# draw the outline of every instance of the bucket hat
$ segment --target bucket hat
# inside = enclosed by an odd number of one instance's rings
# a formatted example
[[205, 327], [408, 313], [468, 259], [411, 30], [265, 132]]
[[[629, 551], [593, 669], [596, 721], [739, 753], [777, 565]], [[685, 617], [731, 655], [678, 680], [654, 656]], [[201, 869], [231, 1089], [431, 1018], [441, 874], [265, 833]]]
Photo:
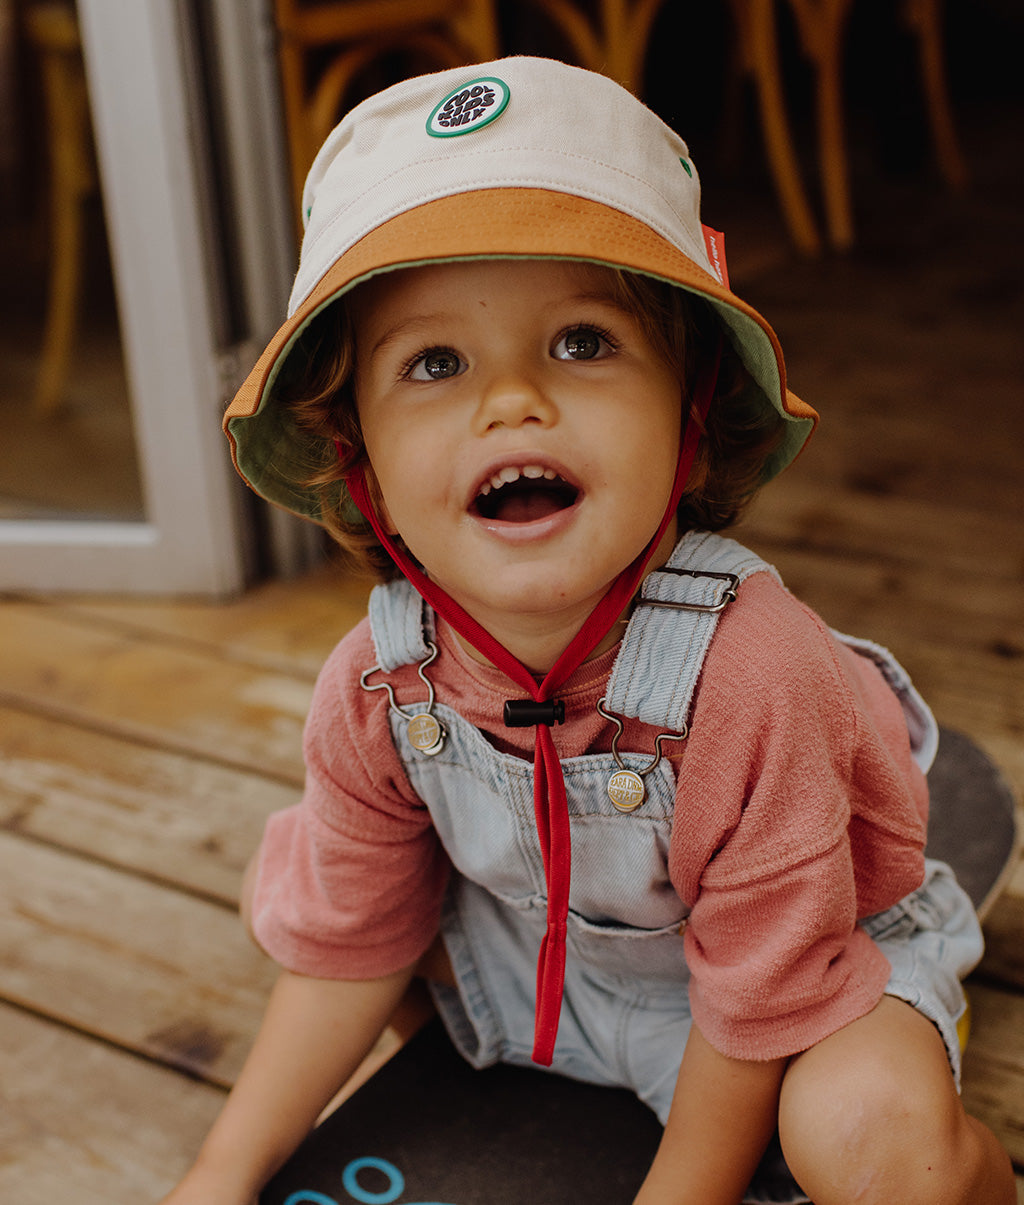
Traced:
[[277, 398], [276, 384], [303, 353], [302, 333], [314, 317], [368, 277], [405, 267], [484, 258], [566, 258], [638, 272], [676, 285], [707, 300], [747, 371], [758, 400], [786, 419], [782, 442], [765, 468], [765, 480], [777, 474], [797, 455], [816, 423], [816, 412], [787, 390], [782, 351], [769, 323], [729, 289], [720, 237], [701, 225], [699, 178], [684, 141], [641, 102], [606, 77], [550, 59], [522, 56], [434, 73], [401, 82], [354, 107], [328, 137], [309, 171], [302, 202], [305, 232], [287, 316], [223, 416], [235, 466], [256, 493], [293, 512], [319, 522], [324, 496], [302, 484], [311, 472], [309, 434], [299, 431]]

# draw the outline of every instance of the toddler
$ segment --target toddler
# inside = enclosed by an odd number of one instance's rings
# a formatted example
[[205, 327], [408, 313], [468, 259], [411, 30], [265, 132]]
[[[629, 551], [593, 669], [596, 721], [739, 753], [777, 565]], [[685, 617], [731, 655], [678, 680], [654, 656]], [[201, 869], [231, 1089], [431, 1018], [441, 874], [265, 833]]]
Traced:
[[472, 1065], [533, 1062], [565, 1075], [635, 1090], [666, 1127], [636, 1205], [737, 1205], [742, 1202], [1010, 1205], [1016, 1199], [1009, 1161], [989, 1131], [964, 1114], [958, 1097], [960, 981], [981, 955], [980, 927], [948, 868], [923, 857], [935, 722], [898, 665], [878, 646], [835, 634], [787, 592], [769, 564], [723, 535], [758, 488], [798, 455], [817, 416], [788, 390], [779, 342], [763, 318], [729, 290], [720, 236], [700, 226], [698, 176], [682, 140], [609, 79], [546, 59], [514, 58], [406, 81], [361, 104], [330, 134], [309, 175], [303, 203], [307, 226], [289, 315], [225, 417], [238, 471], [263, 497], [316, 521], [380, 577], [366, 620], [341, 642], [321, 673], [306, 730], [307, 787], [300, 803], [270, 819], [244, 903], [256, 940], [283, 967], [251, 1056], [194, 1166], [167, 1202], [249, 1205], [373, 1044], [417, 971], [426, 975], [451, 1038]]

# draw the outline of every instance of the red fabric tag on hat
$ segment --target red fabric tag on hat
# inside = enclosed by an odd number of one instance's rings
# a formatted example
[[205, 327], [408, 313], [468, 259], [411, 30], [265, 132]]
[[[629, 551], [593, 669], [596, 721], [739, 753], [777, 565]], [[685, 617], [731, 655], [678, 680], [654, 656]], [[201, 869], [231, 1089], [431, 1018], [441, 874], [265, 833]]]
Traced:
[[720, 282], [728, 288], [729, 282], [724, 243], [725, 239], [724, 234], [705, 225], [701, 225], [707, 252], [714, 274]]

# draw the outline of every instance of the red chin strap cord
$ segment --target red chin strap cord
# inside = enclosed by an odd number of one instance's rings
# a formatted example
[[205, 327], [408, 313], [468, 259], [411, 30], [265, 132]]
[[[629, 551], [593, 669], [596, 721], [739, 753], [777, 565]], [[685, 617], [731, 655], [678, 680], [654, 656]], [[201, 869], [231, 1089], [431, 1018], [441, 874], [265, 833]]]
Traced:
[[[635, 594], [649, 562], [674, 516], [692, 466], [717, 381], [722, 342], [698, 376], [694, 387], [693, 410], [701, 417], [698, 424], [691, 415], [684, 432], [671, 496], [660, 526], [642, 554], [620, 574], [541, 683], [537, 683], [531, 672], [444, 591], [434, 584], [382, 526], [369, 492], [361, 465], [346, 478], [349, 494], [401, 571], [438, 614], [537, 703], [546, 702], [600, 643]], [[564, 776], [550, 729], [554, 719], [536, 723], [534, 789], [535, 818], [548, 892], [547, 925], [538, 960], [533, 1061], [546, 1067], [552, 1062], [562, 1000], [566, 954], [566, 936], [571, 870], [571, 840]]]

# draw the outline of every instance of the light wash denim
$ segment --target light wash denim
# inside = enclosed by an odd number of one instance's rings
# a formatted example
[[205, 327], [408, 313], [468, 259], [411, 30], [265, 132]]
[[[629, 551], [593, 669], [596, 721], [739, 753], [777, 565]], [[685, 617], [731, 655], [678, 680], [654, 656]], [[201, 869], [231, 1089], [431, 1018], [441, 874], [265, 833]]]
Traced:
[[[630, 1087], [665, 1123], [691, 1022], [683, 938], [688, 913], [670, 882], [667, 867], [675, 792], [673, 769], [665, 759], [644, 779], [648, 798], [633, 814], [616, 811], [605, 788], [617, 766], [609, 754], [563, 760], [572, 844], [566, 979], [552, 1071], [590, 1082]], [[434, 987], [436, 1002], [454, 1043], [472, 1065], [530, 1064], [533, 1041], [536, 965], [546, 919], [545, 877], [534, 824], [533, 766], [498, 750], [441, 700], [433, 708], [448, 733], [441, 752], [426, 757], [410, 747], [402, 718], [392, 716], [393, 735], [415, 791], [423, 798], [454, 867], [441, 927], [459, 989]], [[650, 575], [644, 598], [700, 606], [701, 611], [638, 605], [609, 680], [608, 710], [642, 719], [662, 731], [680, 731], [688, 721], [693, 691], [720, 614], [736, 584], [726, 577], [676, 575], [672, 569], [743, 577], [771, 567], [732, 541], [698, 532], [681, 540], [665, 572]], [[981, 957], [981, 935], [972, 907], [946, 866], [930, 861], [924, 886], [886, 912], [861, 922], [894, 968], [886, 991], [911, 1003], [939, 1027], [957, 1080], [961, 1060], [955, 1025], [965, 1006], [960, 980]], [[375, 589], [369, 610], [380, 667], [385, 672], [426, 659], [433, 616], [406, 582]], [[879, 646], [839, 637], [879, 664], [904, 706], [915, 754], [926, 770], [938, 742], [935, 722], [898, 664]], [[791, 1178], [776, 1140], [763, 1161], [747, 1200], [782, 1205], [808, 1201]], [[624, 764], [639, 770], [651, 757], [622, 753]]]

